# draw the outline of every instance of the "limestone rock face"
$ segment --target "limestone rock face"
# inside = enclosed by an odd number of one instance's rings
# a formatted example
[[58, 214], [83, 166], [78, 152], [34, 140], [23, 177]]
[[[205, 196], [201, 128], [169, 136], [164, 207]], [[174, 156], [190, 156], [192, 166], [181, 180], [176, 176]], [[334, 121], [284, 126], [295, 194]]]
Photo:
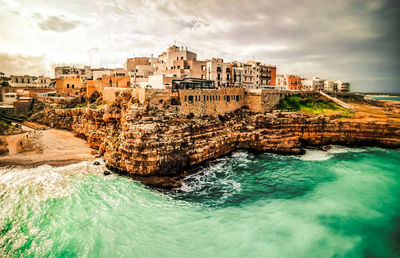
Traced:
[[74, 131], [77, 135], [87, 139], [89, 145], [103, 155], [107, 166], [124, 172], [132, 176], [158, 177], [158, 182], [169, 184], [170, 180], [160, 180], [160, 177], [172, 178], [187, 170], [192, 166], [207, 160], [221, 156], [239, 148], [243, 148], [263, 152], [272, 152], [286, 154], [299, 154], [303, 152], [302, 145], [314, 145], [338, 144], [351, 146], [356, 145], [375, 145], [385, 147], [400, 147], [400, 126], [399, 122], [389, 120], [380, 123], [364, 121], [345, 120], [332, 116], [315, 116], [297, 113], [276, 112], [264, 114], [256, 114], [246, 110], [239, 110], [224, 116], [193, 118], [179, 117], [169, 108], [142, 106], [138, 104], [132, 104], [128, 108], [118, 111], [112, 110], [106, 106], [100, 109], [80, 109], [58, 110], [48, 109], [43, 111], [36, 121], [58, 128]]

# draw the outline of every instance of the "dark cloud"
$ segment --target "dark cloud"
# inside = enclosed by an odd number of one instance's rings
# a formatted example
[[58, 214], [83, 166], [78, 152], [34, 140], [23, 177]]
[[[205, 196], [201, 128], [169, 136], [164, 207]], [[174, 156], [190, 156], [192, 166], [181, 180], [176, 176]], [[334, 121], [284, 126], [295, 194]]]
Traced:
[[33, 75], [46, 74], [50, 71], [50, 67], [47, 60], [44, 55], [42, 56], [32, 56], [28, 55], [14, 54], [4, 53], [0, 52], [0, 71], [1, 71], [7, 74], [20, 75], [29, 74]]
[[46, 19], [39, 22], [38, 25], [42, 30], [49, 31], [62, 32], [66, 32], [71, 30], [77, 27], [80, 23], [79, 21], [70, 20], [66, 18], [63, 16], [57, 17], [59, 16], [50, 16], [46, 18]]
[[[363, 91], [373, 91], [400, 92], [400, 75], [399, 71], [400, 49], [400, 0], [331, 0], [327, 1], [315, 0], [249, 0], [245, 1], [231, 0], [167, 0], [121, 0], [89, 1], [71, 0], [34, 4], [44, 10], [51, 6], [51, 16], [33, 14], [31, 18], [38, 24], [41, 30], [62, 32], [72, 30], [84, 22], [87, 32], [81, 35], [80, 48], [76, 42], [66, 40], [57, 53], [48, 53], [55, 56], [62, 52], [67, 53], [83, 63], [89, 59], [93, 62], [123, 63], [123, 59], [134, 54], [160, 53], [175, 41], [198, 53], [200, 58], [222, 57], [226, 61], [246, 61], [254, 57], [258, 60], [270, 64], [277, 64], [279, 73], [295, 73], [307, 76], [319, 76], [329, 79], [339, 79], [351, 81], [354, 90]], [[65, 13], [56, 17], [54, 13]], [[40, 43], [40, 35], [35, 40]], [[52, 60], [58, 62], [64, 60]]]

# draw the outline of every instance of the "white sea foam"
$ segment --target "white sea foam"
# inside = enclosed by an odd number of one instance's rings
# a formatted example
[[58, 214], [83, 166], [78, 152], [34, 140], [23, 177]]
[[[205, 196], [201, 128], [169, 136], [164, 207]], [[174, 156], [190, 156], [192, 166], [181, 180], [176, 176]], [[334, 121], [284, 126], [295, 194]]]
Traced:
[[330, 159], [332, 156], [331, 154], [325, 151], [315, 150], [306, 149], [306, 153], [299, 158], [306, 161], [321, 161]]

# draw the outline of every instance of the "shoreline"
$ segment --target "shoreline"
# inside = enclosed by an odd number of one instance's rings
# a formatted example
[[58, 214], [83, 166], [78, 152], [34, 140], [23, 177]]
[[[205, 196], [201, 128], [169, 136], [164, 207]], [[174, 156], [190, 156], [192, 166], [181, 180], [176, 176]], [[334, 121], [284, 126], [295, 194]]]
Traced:
[[[180, 180], [206, 162], [241, 149], [256, 153], [271, 153], [287, 155], [303, 155], [306, 148], [325, 150], [330, 145], [337, 145], [349, 147], [372, 146], [387, 148], [400, 148], [400, 103], [386, 103], [377, 107], [366, 102], [350, 103], [356, 108], [356, 112], [340, 114], [334, 113], [317, 114], [302, 112], [287, 112], [276, 110], [270, 113], [256, 113], [244, 108], [220, 116], [189, 117], [175, 115], [173, 108], [152, 104], [142, 105], [135, 103], [130, 103], [117, 109], [106, 107], [95, 109], [58, 109], [46, 108], [35, 115], [31, 121], [57, 128], [29, 133], [29, 141], [23, 142], [23, 135], [8, 137], [10, 153], [5, 157], [0, 157], [0, 165], [28, 167], [44, 164], [59, 166], [76, 163], [101, 156], [109, 169], [119, 174], [126, 175], [149, 186], [172, 189], [180, 185]], [[24, 147], [18, 151], [21, 140]]]
[[30, 168], [46, 164], [57, 167], [73, 164], [94, 159], [96, 157], [90, 153], [94, 151], [89, 148], [87, 142], [77, 137], [71, 132], [64, 130], [51, 129], [47, 130], [36, 130], [19, 134], [6, 136], [2, 136], [5, 140], [7, 144], [8, 154], [0, 156], [0, 168], [11, 167]]

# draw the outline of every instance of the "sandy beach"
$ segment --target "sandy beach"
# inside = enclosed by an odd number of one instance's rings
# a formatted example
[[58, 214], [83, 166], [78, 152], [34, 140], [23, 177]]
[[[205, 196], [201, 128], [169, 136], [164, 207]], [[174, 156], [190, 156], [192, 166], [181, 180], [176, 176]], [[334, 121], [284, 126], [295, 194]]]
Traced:
[[21, 167], [33, 167], [45, 164], [56, 166], [62, 166], [92, 159], [95, 157], [91, 154], [92, 149], [89, 148], [85, 140], [75, 137], [73, 133], [63, 130], [51, 129], [49, 130], [36, 130], [17, 135], [5, 136], [4, 138], [7, 143], [9, 152], [8, 154], [0, 157], [0, 167], [16, 166]]

